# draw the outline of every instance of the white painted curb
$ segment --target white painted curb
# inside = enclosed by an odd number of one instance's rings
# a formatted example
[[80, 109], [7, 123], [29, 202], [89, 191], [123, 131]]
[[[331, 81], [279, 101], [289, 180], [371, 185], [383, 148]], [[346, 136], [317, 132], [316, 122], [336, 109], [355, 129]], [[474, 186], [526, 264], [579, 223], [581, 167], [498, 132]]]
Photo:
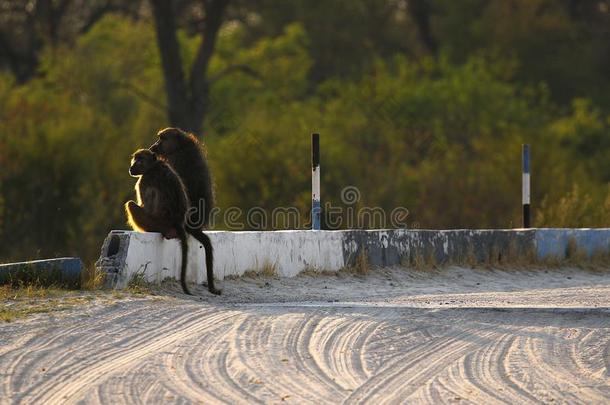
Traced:
[[[214, 248], [215, 265], [214, 270], [215, 278], [221, 280], [228, 276], [239, 276], [248, 271], [260, 272], [264, 268], [273, 267], [280, 277], [293, 277], [307, 267], [336, 271], [345, 266], [342, 254], [342, 235], [337, 232], [314, 233], [310, 231], [242, 232], [207, 231]], [[109, 274], [111, 279], [110, 284], [117, 288], [124, 288], [135, 275], [142, 274], [148, 282], [158, 283], [167, 278], [180, 279], [181, 256], [179, 240], [167, 240], [157, 233], [144, 233], [128, 231], [112, 231], [108, 236], [102, 248], [102, 254], [95, 266]], [[202, 245], [192, 237], [189, 237], [188, 274], [187, 278], [189, 282], [201, 284], [207, 280], [205, 268], [205, 253]], [[120, 245], [112, 247], [113, 240]]]
[[[239, 276], [248, 271], [260, 272], [271, 267], [280, 277], [291, 277], [308, 268], [327, 271], [336, 271], [353, 264], [362, 251], [370, 264], [381, 267], [412, 263], [423, 258], [439, 264], [448, 262], [461, 263], [467, 256], [469, 261], [492, 263], [508, 257], [520, 256], [542, 260], [549, 257], [562, 259], [567, 254], [568, 244], [572, 240], [589, 256], [599, 253], [610, 255], [610, 229], [522, 229], [499, 230], [359, 230], [325, 231], [297, 230], [258, 232], [208, 231], [215, 253], [215, 278], [221, 280], [228, 276]], [[107, 285], [117, 288], [124, 288], [135, 275], [142, 274], [148, 282], [158, 283], [167, 278], [180, 279], [180, 246], [178, 240], [165, 240], [160, 234], [125, 231], [112, 231], [104, 242], [100, 258], [95, 265], [107, 274]], [[193, 238], [189, 236], [189, 251], [188, 282], [200, 284], [206, 281], [204, 248]]]

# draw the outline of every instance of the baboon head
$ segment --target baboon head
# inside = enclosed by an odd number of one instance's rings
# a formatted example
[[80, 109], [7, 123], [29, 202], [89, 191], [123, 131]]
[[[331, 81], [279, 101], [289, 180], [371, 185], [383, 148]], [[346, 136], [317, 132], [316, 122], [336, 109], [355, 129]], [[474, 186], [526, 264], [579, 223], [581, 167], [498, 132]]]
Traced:
[[130, 175], [134, 177], [140, 176], [147, 172], [157, 161], [157, 156], [151, 151], [147, 149], [138, 149], [132, 156], [131, 165], [129, 171]]
[[193, 142], [192, 138], [193, 136], [177, 128], [170, 127], [162, 130], [157, 133], [158, 139], [150, 148], [151, 151], [162, 156], [168, 156], [182, 149]]

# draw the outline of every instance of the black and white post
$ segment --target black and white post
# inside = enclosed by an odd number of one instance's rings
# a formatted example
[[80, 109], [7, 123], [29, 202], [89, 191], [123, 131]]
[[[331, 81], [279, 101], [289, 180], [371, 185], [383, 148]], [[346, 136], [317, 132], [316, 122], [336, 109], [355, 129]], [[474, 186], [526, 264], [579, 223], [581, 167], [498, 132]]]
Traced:
[[320, 185], [320, 160], [319, 137], [319, 133], [313, 133], [311, 139], [312, 172], [312, 230], [321, 230], [321, 220]]
[[523, 228], [530, 228], [531, 225], [530, 220], [530, 155], [530, 149], [528, 144], [522, 144], [522, 194], [523, 216]]

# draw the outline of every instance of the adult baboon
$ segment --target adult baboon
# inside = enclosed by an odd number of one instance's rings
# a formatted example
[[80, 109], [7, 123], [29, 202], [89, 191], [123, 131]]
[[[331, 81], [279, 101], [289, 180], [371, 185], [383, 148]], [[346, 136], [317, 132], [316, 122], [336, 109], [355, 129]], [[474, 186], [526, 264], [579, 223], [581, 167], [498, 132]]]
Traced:
[[181, 284], [185, 293], [190, 294], [186, 280], [188, 249], [187, 237], [184, 226], [185, 218], [189, 204], [183, 183], [171, 167], [148, 149], [140, 149], [133, 154], [129, 172], [131, 176], [139, 178], [135, 186], [137, 202], [129, 201], [125, 204], [125, 208], [129, 224], [134, 230], [146, 232], [160, 232], [166, 239], [176, 238], [180, 240], [182, 253], [181, 274]]
[[185, 132], [177, 128], [167, 128], [158, 132], [158, 139], [149, 149], [166, 160], [178, 174], [185, 186], [187, 194], [191, 204], [185, 227], [186, 232], [197, 238], [204, 246], [206, 257], [207, 283], [209, 291], [215, 294], [222, 293], [214, 287], [213, 264], [213, 248], [209, 237], [202, 232], [204, 227], [208, 225], [210, 220], [210, 213], [214, 204], [211, 177], [202, 146], [194, 135]]

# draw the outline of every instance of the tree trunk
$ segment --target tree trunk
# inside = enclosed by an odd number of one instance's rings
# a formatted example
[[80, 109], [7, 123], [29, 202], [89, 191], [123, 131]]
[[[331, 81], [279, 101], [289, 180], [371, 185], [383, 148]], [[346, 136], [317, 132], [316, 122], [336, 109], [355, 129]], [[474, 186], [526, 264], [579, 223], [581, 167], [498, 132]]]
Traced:
[[168, 108], [167, 114], [171, 125], [185, 129], [188, 125], [188, 98], [179, 46], [176, 34], [176, 25], [174, 12], [172, 2], [165, 0], [151, 0], [155, 24], [158, 46], [161, 58]]
[[422, 41], [430, 53], [436, 55], [438, 49], [438, 45], [431, 32], [430, 22], [430, 18], [433, 10], [429, 0], [410, 0], [408, 6], [412, 17], [417, 27], [421, 41]]
[[185, 70], [180, 55], [180, 50], [176, 32], [177, 28], [176, 18], [172, 2], [167, 0], [150, 0], [154, 15], [158, 46], [160, 52], [168, 106], [168, 118], [171, 125], [200, 135], [207, 110], [209, 101], [210, 83], [208, 76], [208, 66], [214, 50], [218, 33], [223, 21], [224, 12], [228, 4], [229, 0], [203, 0], [205, 15], [204, 25], [201, 42], [194, 62], [190, 70], [188, 84], [184, 74]]

